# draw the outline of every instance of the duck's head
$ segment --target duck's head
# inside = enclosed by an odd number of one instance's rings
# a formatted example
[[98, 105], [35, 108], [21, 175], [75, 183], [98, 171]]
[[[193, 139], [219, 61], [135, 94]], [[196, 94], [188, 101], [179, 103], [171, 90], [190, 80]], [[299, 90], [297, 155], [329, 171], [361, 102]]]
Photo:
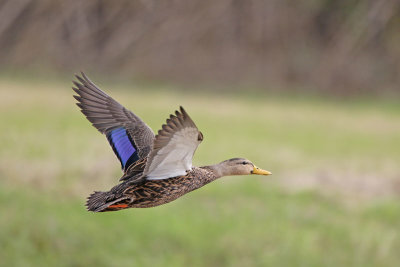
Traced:
[[252, 174], [263, 175], [271, 175], [272, 173], [268, 171], [259, 168], [254, 165], [250, 160], [243, 158], [231, 158], [233, 159], [226, 160], [218, 164], [217, 165], [217, 169], [219, 173], [219, 175], [223, 176], [240, 175], [248, 175]]

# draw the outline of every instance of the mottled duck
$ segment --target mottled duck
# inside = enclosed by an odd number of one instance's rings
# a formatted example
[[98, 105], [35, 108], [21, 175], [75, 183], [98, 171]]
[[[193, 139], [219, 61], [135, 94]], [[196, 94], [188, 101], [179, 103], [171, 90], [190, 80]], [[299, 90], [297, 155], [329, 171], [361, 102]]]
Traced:
[[139, 118], [101, 90], [82, 73], [82, 77], [75, 75], [78, 81], [74, 81], [73, 90], [78, 94], [73, 96], [78, 102], [77, 104], [83, 113], [96, 129], [105, 134], [114, 152], [120, 161], [123, 172], [120, 183], [107, 192], [95, 192], [89, 196], [86, 205], [88, 210], [94, 212], [115, 211], [128, 208], [144, 208], [157, 206], [170, 202], [223, 176], [256, 174], [261, 175], [270, 175], [271, 173], [257, 167], [249, 160], [242, 158], [233, 158], [214, 165], [198, 167], [192, 166], [192, 159], [195, 151], [203, 139], [203, 135], [198, 129], [183, 107], [168, 118], [157, 135]]

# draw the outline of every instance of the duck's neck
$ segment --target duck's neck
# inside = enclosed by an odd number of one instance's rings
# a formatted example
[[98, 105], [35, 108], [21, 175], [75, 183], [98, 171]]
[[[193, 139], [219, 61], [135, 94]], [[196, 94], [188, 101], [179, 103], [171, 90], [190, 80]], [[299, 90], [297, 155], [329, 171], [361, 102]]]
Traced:
[[226, 176], [230, 174], [226, 173], [224, 168], [221, 168], [221, 163], [219, 163], [217, 164], [201, 167], [210, 170], [213, 174], [214, 178], [215, 176], [214, 180], [224, 176]]

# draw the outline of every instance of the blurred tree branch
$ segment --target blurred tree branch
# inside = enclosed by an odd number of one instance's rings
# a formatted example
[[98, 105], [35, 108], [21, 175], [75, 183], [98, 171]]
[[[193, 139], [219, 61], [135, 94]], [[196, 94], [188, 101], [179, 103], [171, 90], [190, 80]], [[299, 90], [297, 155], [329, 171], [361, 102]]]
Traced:
[[215, 1], [207, 0], [133, 1], [127, 0], [115, 1], [93, 0], [83, 1], [37, 0], [0, 0], [0, 66], [25, 68], [41, 66], [63, 70], [90, 69], [94, 71], [115, 73], [143, 78], [189, 81], [251, 82], [270, 88], [298, 88], [321, 89], [338, 93], [356, 93], [362, 91], [378, 92], [383, 89], [398, 91], [400, 64], [400, 0], [320, 0], [310, 1], [268, 0], [223, 0]]

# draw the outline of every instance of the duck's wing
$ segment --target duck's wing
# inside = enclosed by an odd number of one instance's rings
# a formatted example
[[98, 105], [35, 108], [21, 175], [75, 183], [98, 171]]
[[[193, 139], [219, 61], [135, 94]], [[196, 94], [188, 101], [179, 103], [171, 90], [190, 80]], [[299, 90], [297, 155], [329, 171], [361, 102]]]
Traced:
[[185, 175], [187, 170], [192, 169], [192, 159], [195, 151], [203, 139], [203, 135], [197, 128], [195, 124], [183, 108], [180, 106], [180, 112], [176, 110], [175, 115], [170, 115], [170, 117], [155, 137], [154, 142], [153, 149], [150, 154], [143, 174], [143, 177], [149, 180], [154, 180], [170, 178], [178, 176]]
[[125, 171], [133, 164], [137, 161], [144, 158], [148, 155], [152, 148], [154, 137], [154, 133], [140, 118], [113, 99], [100, 89], [92, 82], [88, 78], [83, 72], [82, 77], [75, 75], [78, 81], [74, 81], [74, 85], [73, 90], [79, 95], [74, 95], [82, 112], [91, 123], [97, 129], [106, 136], [110, 144], [121, 163], [121, 167]]
[[144, 180], [143, 176], [143, 172], [147, 162], [147, 157], [144, 158], [139, 160], [129, 166], [126, 170], [124, 174], [120, 179], [120, 181], [128, 181], [128, 180], [133, 183], [142, 181]]

